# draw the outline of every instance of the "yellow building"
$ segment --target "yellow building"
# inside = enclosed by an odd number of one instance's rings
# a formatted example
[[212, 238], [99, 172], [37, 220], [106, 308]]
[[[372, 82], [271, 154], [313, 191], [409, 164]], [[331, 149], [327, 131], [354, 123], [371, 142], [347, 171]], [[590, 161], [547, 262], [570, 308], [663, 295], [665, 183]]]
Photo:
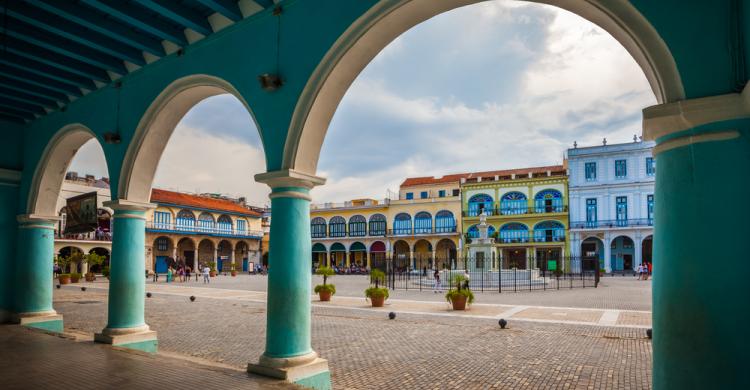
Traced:
[[431, 268], [437, 265], [448, 266], [450, 261], [456, 261], [460, 235], [458, 230], [461, 205], [459, 183], [460, 175], [452, 175], [439, 178], [430, 177], [410, 178], [405, 180], [400, 187], [398, 198], [380, 201], [372, 199], [358, 199], [347, 202], [311, 205], [311, 229], [313, 248], [313, 267], [324, 264], [342, 268], [354, 266], [371, 268], [373, 262], [390, 258], [394, 259], [396, 267], [406, 267], [418, 269]]
[[249, 271], [251, 266], [259, 263], [261, 241], [263, 237], [261, 212], [234, 200], [154, 189], [150, 201], [158, 206], [147, 213], [146, 240], [147, 269], [161, 273], [166, 271], [169, 263], [184, 264], [195, 269], [214, 261], [218, 271], [229, 271], [232, 263], [237, 271]]
[[495, 238], [495, 259], [492, 263], [492, 268], [517, 268], [522, 269], [537, 268], [548, 270], [567, 268], [564, 261], [569, 255], [570, 250], [567, 238], [568, 224], [568, 187], [567, 174], [565, 165], [472, 173], [461, 179], [462, 205], [462, 224], [468, 244], [479, 236], [478, 226], [480, 214], [484, 212], [487, 216], [488, 230], [489, 236]]

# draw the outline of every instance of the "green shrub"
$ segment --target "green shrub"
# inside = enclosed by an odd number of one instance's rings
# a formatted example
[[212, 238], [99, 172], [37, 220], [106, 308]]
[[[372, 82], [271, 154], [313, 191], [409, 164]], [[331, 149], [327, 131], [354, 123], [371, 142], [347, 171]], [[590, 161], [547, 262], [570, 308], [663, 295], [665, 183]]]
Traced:
[[472, 304], [474, 301], [474, 295], [472, 291], [466, 288], [459, 289], [451, 289], [447, 292], [445, 296], [448, 303], [452, 303], [453, 299], [458, 296], [465, 296], [467, 299], [467, 303]]
[[316, 285], [314, 289], [315, 294], [322, 292], [323, 291], [327, 291], [331, 293], [331, 295], [335, 295], [336, 291], [335, 285], [331, 284], [326, 284], [322, 285]]
[[370, 274], [370, 283], [375, 285], [375, 287], [379, 287], [380, 284], [385, 284], [386, 276], [384, 272], [377, 269], [373, 269]]
[[82, 274], [78, 273], [72, 273], [70, 274], [71, 278], [76, 278], [80, 279], [82, 278]]
[[102, 275], [105, 277], [109, 277], [110, 273], [110, 271], [109, 267], [103, 267], [102, 271]]
[[365, 290], [365, 296], [370, 299], [375, 298], [383, 297], [387, 300], [389, 297], [389, 290], [386, 288], [374, 287], [370, 287]]
[[59, 274], [58, 277], [59, 278], [67, 278], [65, 277], [70, 278], [71, 276], [71, 274], [67, 273], [63, 274]]

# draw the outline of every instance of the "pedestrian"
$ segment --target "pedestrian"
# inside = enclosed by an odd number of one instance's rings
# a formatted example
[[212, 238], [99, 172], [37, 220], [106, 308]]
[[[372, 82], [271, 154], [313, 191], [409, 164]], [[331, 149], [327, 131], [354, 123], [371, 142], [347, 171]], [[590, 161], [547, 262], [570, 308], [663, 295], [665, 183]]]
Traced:
[[179, 273], [180, 282], [184, 282], [185, 280], [185, 270], [184, 266], [180, 266], [179, 269], [178, 273]]
[[464, 284], [463, 288], [468, 289], [469, 289], [470, 279], [470, 275], [468, 271], [469, 270], [464, 270]]
[[203, 271], [203, 280], [204, 284], [206, 283], [210, 283], [210, 269], [208, 266], [204, 266]]
[[190, 277], [191, 269], [189, 266], [186, 266], [185, 269], [185, 281], [189, 281]]
[[434, 293], [438, 293], [440, 290], [440, 274], [438, 270], [436, 268], [433, 275], [434, 279], [434, 287], [433, 289]]
[[155, 270], [154, 269], [153, 276], [153, 281], [155, 284], [158, 280], [158, 272]]
[[167, 272], [167, 277], [166, 282], [169, 283], [172, 281], [173, 276], [174, 272], [172, 267], [170, 265]]

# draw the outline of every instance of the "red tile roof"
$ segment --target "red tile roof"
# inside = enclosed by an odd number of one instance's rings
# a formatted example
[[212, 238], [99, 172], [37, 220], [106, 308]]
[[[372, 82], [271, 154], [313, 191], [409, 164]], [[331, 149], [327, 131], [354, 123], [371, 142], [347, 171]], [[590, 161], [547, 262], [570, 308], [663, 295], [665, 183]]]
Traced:
[[402, 187], [406, 187], [422, 185], [428, 185], [455, 182], [459, 182], [461, 178], [470, 179], [479, 177], [486, 178], [494, 178], [494, 176], [509, 176], [513, 174], [519, 175], [526, 175], [529, 173], [545, 173], [548, 171], [552, 171], [552, 172], [565, 170], [565, 165], [555, 165], [553, 166], [531, 167], [514, 169], [465, 173], [447, 175], [439, 178], [431, 177], [418, 177], [405, 179], [401, 186]]
[[189, 194], [159, 189], [152, 189], [151, 198], [151, 202], [159, 204], [160, 203], [190, 207], [210, 210], [215, 211], [221, 211], [250, 216], [261, 217], [260, 213], [229, 200]]

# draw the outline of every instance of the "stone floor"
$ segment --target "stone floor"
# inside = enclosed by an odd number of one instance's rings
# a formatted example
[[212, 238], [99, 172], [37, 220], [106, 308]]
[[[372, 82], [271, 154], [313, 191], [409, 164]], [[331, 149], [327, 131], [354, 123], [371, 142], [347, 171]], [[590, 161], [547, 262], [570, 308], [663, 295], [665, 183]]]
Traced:
[[[509, 329], [501, 330], [497, 324], [497, 316], [452, 315], [445, 309], [443, 315], [390, 309], [366, 310], [364, 302], [356, 308], [315, 303], [313, 309], [313, 348], [329, 361], [335, 389], [483, 389], [487, 388], [538, 389], [556, 388], [619, 389], [649, 389], [651, 380], [651, 345], [642, 327], [643, 313], [628, 309], [650, 307], [650, 282], [640, 282], [629, 278], [618, 280], [607, 281], [612, 287], [574, 290], [563, 297], [543, 292], [516, 294], [478, 294], [477, 302], [485, 302], [502, 297], [498, 305], [525, 305], [530, 301], [548, 298], [544, 307], [530, 306], [519, 312], [519, 318], [509, 317]], [[160, 353], [178, 354], [220, 363], [239, 369], [256, 360], [263, 350], [265, 327], [264, 292], [258, 292], [263, 276], [215, 278], [209, 287], [220, 291], [205, 290], [201, 283], [147, 285], [153, 296], [146, 301], [147, 323], [158, 332]], [[106, 283], [96, 283], [83, 293], [78, 286], [67, 286], [55, 291], [55, 308], [64, 315], [66, 329], [86, 337], [106, 324]], [[538, 310], [555, 306], [554, 312], [566, 312], [567, 308], [590, 306], [576, 320], [595, 321], [597, 325], [526, 320], [524, 316], [545, 316]], [[345, 293], [355, 296], [361, 294], [362, 282], [348, 276], [334, 278], [339, 292], [334, 301]], [[398, 291], [396, 301], [434, 305], [443, 295], [426, 292], [401, 296]], [[601, 324], [599, 319], [585, 317], [621, 309], [618, 317]], [[396, 320], [388, 320], [387, 311], [397, 311]], [[609, 297], [598, 299], [589, 289]], [[188, 295], [194, 295], [198, 298], [191, 304]], [[624, 327], [632, 322], [641, 327]], [[621, 296], [622, 305], [617, 303], [616, 296]], [[634, 291], [629, 297], [621, 295]]]
[[[180, 389], [190, 388], [195, 389], [297, 389], [298, 387], [247, 374], [239, 370], [209, 366], [183, 360], [122, 350], [91, 342], [76, 342], [69, 339], [14, 325], [5, 325], [0, 328], [0, 375], [3, 390], [28, 389]], [[26, 363], [18, 366], [18, 362]]]

